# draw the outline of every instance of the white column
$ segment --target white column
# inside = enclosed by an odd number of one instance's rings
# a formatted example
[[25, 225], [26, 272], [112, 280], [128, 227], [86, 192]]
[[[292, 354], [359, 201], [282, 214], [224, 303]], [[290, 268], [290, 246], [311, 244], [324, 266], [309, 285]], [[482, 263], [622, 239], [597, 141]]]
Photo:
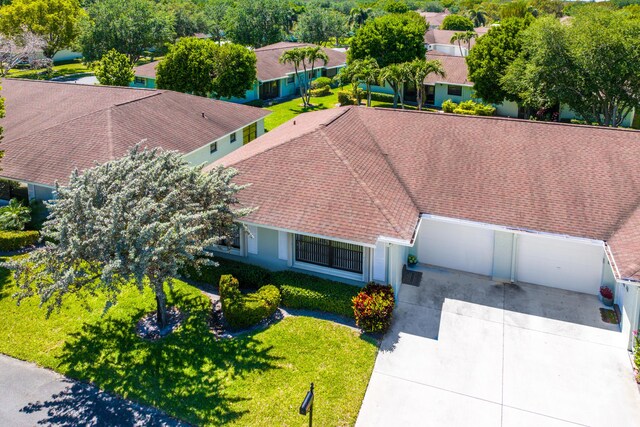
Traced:
[[249, 225], [247, 228], [250, 234], [247, 235], [247, 252], [250, 254], [258, 254], [258, 227], [256, 226]]

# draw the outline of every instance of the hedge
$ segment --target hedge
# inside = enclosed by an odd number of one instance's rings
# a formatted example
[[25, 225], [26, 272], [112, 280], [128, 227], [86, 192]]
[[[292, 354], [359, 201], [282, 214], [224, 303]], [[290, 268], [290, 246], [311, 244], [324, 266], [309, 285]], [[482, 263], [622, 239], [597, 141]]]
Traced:
[[329, 86], [324, 86], [319, 88], [310, 90], [310, 95], [314, 97], [320, 97], [327, 96], [331, 94], [331, 87]]
[[371, 99], [372, 101], [376, 101], [388, 103], [393, 103], [394, 99], [394, 95], [390, 94], [374, 92], [372, 92], [371, 95]]
[[337, 314], [354, 319], [352, 300], [360, 291], [359, 287], [345, 284], [300, 273], [289, 271], [280, 271], [272, 274], [272, 283], [280, 288], [282, 299], [282, 306], [290, 308], [316, 310]]
[[227, 323], [232, 329], [244, 329], [259, 323], [273, 314], [280, 303], [281, 298], [280, 291], [274, 285], [267, 285], [262, 287], [256, 292], [244, 295], [239, 290], [239, 281], [231, 275], [222, 275], [220, 279], [220, 299], [224, 316]]
[[40, 235], [38, 231], [28, 230], [30, 231], [0, 231], [0, 251], [6, 252], [15, 251], [26, 247], [35, 245], [38, 242]]
[[194, 280], [206, 283], [214, 284], [218, 284], [222, 275], [228, 274], [237, 278], [242, 289], [256, 289], [270, 282], [271, 271], [256, 265], [249, 264], [215, 256], [214, 261], [220, 265], [216, 266], [205, 266], [201, 267], [200, 272], [196, 273], [193, 269], [187, 269], [187, 276]]
[[310, 85], [311, 89], [319, 89], [325, 87], [330, 87], [332, 81], [330, 78], [326, 77], [319, 77], [311, 82]]

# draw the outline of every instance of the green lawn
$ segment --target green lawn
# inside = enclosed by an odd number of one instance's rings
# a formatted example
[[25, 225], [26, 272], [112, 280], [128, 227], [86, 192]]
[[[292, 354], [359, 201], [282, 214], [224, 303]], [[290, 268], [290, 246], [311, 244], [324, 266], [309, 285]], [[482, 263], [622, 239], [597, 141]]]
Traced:
[[[270, 106], [263, 107], [273, 112], [265, 118], [265, 130], [271, 130], [291, 119], [297, 115], [306, 112], [328, 109], [338, 107], [338, 90], [350, 90], [350, 86], [345, 86], [344, 89], [336, 88], [332, 90], [332, 94], [322, 97], [311, 97], [311, 101], [312, 107], [306, 108], [303, 107], [301, 98], [297, 97], [291, 100]], [[393, 108], [392, 104], [386, 102], [376, 101], [372, 101], [372, 107], [376, 107]], [[404, 108], [414, 110], [417, 108], [409, 105]], [[361, 102], [366, 105], [366, 99]]]
[[84, 73], [92, 73], [91, 69], [81, 62], [72, 63], [61, 65], [56, 65], [52, 67], [53, 71], [52, 75], [50, 77], [44, 75], [45, 69], [30, 70], [32, 69], [25, 70], [13, 69], [9, 71], [8, 77], [34, 79], [45, 79]]
[[274, 425], [306, 425], [306, 419], [297, 414], [297, 409], [311, 381], [316, 385], [314, 420], [322, 426], [352, 425], [355, 421], [373, 366], [377, 349], [375, 342], [345, 327], [326, 321], [304, 317], [287, 318], [265, 329], [233, 339], [216, 340], [208, 329], [209, 301], [196, 288], [178, 281], [170, 295], [170, 301], [189, 313], [188, 320], [176, 332], [158, 342], [143, 341], [136, 336], [133, 328], [137, 319], [154, 308], [154, 299], [150, 292], [140, 293], [132, 287], [124, 293], [115, 307], [102, 316], [103, 297], [68, 298], [63, 308], [46, 319], [46, 310], [39, 308], [37, 300], [28, 298], [18, 307], [11, 296], [16, 289], [6, 270], [0, 268], [0, 309], [4, 324], [0, 332], [0, 352], [39, 364], [78, 379], [91, 381], [101, 388], [162, 409], [170, 414], [194, 424], [251, 426]]

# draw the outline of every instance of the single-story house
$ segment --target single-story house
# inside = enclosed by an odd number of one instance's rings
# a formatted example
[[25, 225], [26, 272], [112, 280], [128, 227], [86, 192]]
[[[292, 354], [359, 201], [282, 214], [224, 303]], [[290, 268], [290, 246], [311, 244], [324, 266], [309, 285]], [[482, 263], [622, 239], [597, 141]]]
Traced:
[[[469, 46], [466, 42], [461, 42], [459, 46], [457, 42], [451, 42], [451, 38], [459, 31], [429, 28], [425, 34], [424, 40], [427, 51], [436, 51], [455, 56], [467, 56], [469, 52], [469, 48], [472, 48], [475, 44], [475, 39], [471, 39]], [[474, 29], [478, 36], [479, 37], [485, 34], [489, 31], [490, 27], [479, 27]]]
[[270, 113], [266, 110], [169, 91], [72, 84], [20, 79], [3, 79], [1, 95], [5, 98], [6, 116], [0, 122], [4, 129], [2, 148], [5, 152], [0, 177], [28, 184], [30, 199], [50, 199], [56, 182], [65, 183], [74, 169], [82, 170], [93, 166], [95, 162], [104, 162], [123, 156], [131, 147], [142, 141], [144, 146], [180, 151], [192, 165], [209, 164], [264, 133], [264, 117]]
[[[228, 100], [234, 102], [247, 102], [257, 100], [267, 100], [291, 97], [297, 95], [302, 79], [314, 79], [321, 76], [332, 77], [336, 75], [340, 69], [346, 66], [346, 52], [335, 49], [322, 48], [330, 59], [326, 65], [319, 61], [315, 63], [314, 76], [308, 71], [308, 76], [304, 77], [304, 73], [301, 69], [296, 76], [293, 65], [280, 63], [279, 59], [284, 52], [293, 48], [314, 46], [310, 44], [289, 42], [281, 42], [255, 49], [256, 58], [257, 80], [251, 89], [247, 91], [244, 98], [233, 98]], [[137, 87], [154, 88], [156, 76], [155, 70], [158, 60], [135, 68], [135, 78], [131, 85]]]
[[234, 248], [220, 248], [221, 254], [276, 269], [297, 269], [356, 284], [372, 281], [392, 284], [397, 293], [408, 254], [416, 255], [420, 263], [454, 269], [490, 277], [497, 281], [530, 283], [596, 295], [602, 285], [612, 288], [621, 311], [622, 328], [631, 341], [631, 331], [637, 328], [640, 311], [640, 201], [640, 169], [636, 168], [640, 152], [640, 131], [492, 117], [484, 117], [350, 106], [300, 115], [258, 139], [259, 143], [244, 146], [204, 169], [220, 164], [238, 169], [237, 183], [252, 183], [238, 194], [241, 205], [258, 208], [242, 220], [248, 231], [241, 230]]

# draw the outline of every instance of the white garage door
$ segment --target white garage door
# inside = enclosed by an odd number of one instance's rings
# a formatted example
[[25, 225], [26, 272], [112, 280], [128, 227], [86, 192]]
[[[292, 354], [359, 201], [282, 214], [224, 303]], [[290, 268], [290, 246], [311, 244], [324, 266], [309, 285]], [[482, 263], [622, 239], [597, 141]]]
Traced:
[[603, 247], [579, 242], [553, 238], [537, 235], [519, 235], [517, 239], [516, 275], [518, 281], [530, 283], [593, 294], [598, 292], [602, 278], [602, 273], [604, 254]]
[[486, 229], [451, 223], [428, 220], [423, 220], [419, 232], [417, 246], [417, 254], [419, 262], [464, 271], [490, 276], [493, 269], [494, 231]]

